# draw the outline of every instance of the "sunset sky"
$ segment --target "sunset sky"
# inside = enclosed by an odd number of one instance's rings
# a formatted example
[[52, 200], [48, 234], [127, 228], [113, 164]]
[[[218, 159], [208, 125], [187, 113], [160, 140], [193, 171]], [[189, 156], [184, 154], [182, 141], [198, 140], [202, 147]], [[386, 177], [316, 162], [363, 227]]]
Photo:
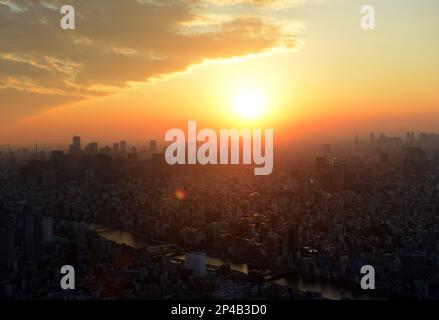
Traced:
[[[216, 128], [249, 127], [274, 128], [279, 140], [292, 141], [305, 137], [335, 136], [373, 131], [392, 134], [407, 131], [437, 131], [439, 118], [439, 2], [435, 0], [266, 0], [75, 0], [69, 1], [41, 0], [0, 0], [0, 143], [68, 143], [72, 135], [80, 135], [83, 139], [110, 142], [124, 139], [137, 143], [152, 138], [163, 140], [165, 131], [174, 127], [184, 128], [188, 120], [196, 120], [200, 126]], [[59, 7], [71, 3], [76, 9], [76, 30], [62, 30], [59, 25], [60, 18]], [[374, 5], [376, 10], [376, 31], [366, 31], [360, 28], [360, 8], [366, 4]]]

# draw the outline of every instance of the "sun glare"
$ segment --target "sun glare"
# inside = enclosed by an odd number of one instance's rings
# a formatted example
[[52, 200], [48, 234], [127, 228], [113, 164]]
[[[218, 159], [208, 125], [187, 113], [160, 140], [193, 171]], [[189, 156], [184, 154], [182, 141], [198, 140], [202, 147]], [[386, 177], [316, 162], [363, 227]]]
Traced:
[[247, 89], [238, 92], [234, 98], [233, 105], [234, 110], [240, 117], [248, 119], [252, 119], [262, 115], [264, 113], [266, 106], [266, 98], [264, 94], [261, 90], [253, 89]]

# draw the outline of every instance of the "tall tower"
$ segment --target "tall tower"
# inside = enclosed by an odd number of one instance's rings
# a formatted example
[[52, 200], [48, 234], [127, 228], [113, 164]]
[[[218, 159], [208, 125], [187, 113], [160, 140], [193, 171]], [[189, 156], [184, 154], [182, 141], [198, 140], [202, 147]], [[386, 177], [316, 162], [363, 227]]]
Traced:
[[36, 253], [35, 253], [34, 232], [34, 216], [30, 214], [26, 214], [24, 217], [24, 242], [25, 256], [27, 260], [33, 260], [35, 257]]
[[9, 269], [11, 265], [16, 259], [15, 236], [14, 230], [0, 230], [0, 268], [7, 269]]
[[120, 151], [123, 153], [127, 153], [128, 149], [127, 141], [120, 141]]
[[88, 144], [88, 146], [87, 150], [89, 154], [94, 155], [98, 154], [99, 151], [98, 144], [97, 142], [92, 142]]
[[82, 150], [81, 147], [81, 138], [78, 136], [74, 136], [72, 139], [72, 144], [70, 146], [70, 153], [73, 154], [80, 154]]
[[373, 132], [371, 132], [369, 138], [370, 136], [370, 145], [375, 145], [375, 133]]
[[157, 153], [157, 141], [155, 140], [151, 140], [150, 143], [150, 152], [153, 153]]

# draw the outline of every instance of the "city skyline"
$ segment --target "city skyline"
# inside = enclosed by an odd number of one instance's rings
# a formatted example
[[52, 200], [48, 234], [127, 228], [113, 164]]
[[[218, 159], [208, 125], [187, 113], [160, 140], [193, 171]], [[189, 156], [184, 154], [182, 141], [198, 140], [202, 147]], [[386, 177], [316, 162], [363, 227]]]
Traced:
[[[36, 159], [22, 149], [0, 154], [0, 299], [56, 299], [85, 300], [106, 299], [201, 300], [257, 299], [262, 301], [325, 300], [438, 299], [439, 246], [437, 239], [439, 156], [439, 134], [418, 134], [407, 132], [405, 138], [370, 134], [367, 144], [354, 137], [349, 147], [322, 143], [319, 149], [277, 154], [276, 168], [270, 176], [254, 177], [251, 166], [167, 166], [161, 155], [125, 152], [129, 147], [127, 140], [114, 144], [110, 150], [99, 150], [96, 143], [85, 144], [78, 136], [71, 137], [70, 152], [54, 151]], [[76, 272], [75, 288], [66, 288], [59, 273], [66, 266]], [[364, 267], [377, 275], [372, 288], [365, 289], [359, 278]], [[156, 149], [156, 142], [150, 141], [150, 149]]]
[[[137, 151], [154, 150], [161, 154], [171, 142], [166, 142], [164, 138], [160, 139], [152, 138], [146, 138], [136, 141], [128, 141], [127, 139], [121, 138], [114, 140], [99, 140], [88, 137], [87, 139], [80, 135], [74, 135], [70, 137], [70, 143], [66, 141], [47, 143], [41, 143], [37, 141], [17, 144], [9, 143], [0, 144], [0, 150], [4, 151], [18, 149], [30, 149], [29, 151], [35, 150], [36, 146], [39, 150], [52, 151], [59, 150], [71, 153], [71, 148], [74, 143], [75, 138], [79, 138], [81, 146], [81, 152], [84, 152], [90, 144], [98, 144], [98, 150], [105, 149], [109, 149], [113, 150], [123, 143], [127, 144], [129, 148], [127, 150], [134, 147]], [[375, 140], [382, 138], [387, 138], [400, 139], [400, 142], [407, 141], [409, 134], [413, 134], [416, 138], [420, 136], [434, 136], [439, 133], [434, 131], [420, 131], [409, 130], [393, 134], [384, 131], [361, 133], [363, 134], [355, 133], [347, 134], [340, 137], [335, 137], [330, 136], [323, 139], [319, 136], [305, 138], [294, 143], [283, 143], [275, 144], [276, 148], [284, 150], [307, 147], [308, 148], [316, 148], [326, 144], [333, 144], [343, 146], [349, 146], [357, 143], [362, 145], [369, 144], [373, 136]]]
[[[123, 314], [137, 304], [143, 313], [159, 309], [167, 318], [248, 315], [280, 319], [297, 311], [301, 300], [401, 300], [406, 301], [439, 300], [439, 59], [438, 0], [71, 0], [0, 0], [0, 298], [14, 309], [49, 310], [46, 301], [107, 301]], [[340, 307], [353, 306], [353, 315], [365, 309], [376, 311], [372, 304], [340, 303]], [[305, 305], [305, 312], [324, 310], [318, 302]], [[43, 301], [20, 309], [14, 301]], [[57, 316], [70, 308], [84, 310], [66, 302]], [[136, 300], [126, 308], [114, 301]]]

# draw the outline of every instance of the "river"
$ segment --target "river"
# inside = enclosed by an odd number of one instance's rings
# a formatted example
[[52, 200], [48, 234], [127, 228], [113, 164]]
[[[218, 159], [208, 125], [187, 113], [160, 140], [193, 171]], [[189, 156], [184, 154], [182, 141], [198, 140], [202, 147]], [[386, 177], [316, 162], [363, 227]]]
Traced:
[[154, 244], [148, 242], [140, 237], [137, 236], [130, 232], [120, 229], [113, 228], [91, 223], [92, 224], [87, 224], [88, 228], [93, 231], [97, 232], [100, 236], [106, 239], [114, 242], [132, 247], [136, 249], [141, 249], [149, 246], [153, 246]]
[[289, 278], [283, 278], [272, 281], [277, 284], [282, 285], [295, 290], [320, 293], [323, 298], [334, 300], [339, 300], [343, 298], [354, 300], [370, 300], [375, 299], [359, 289], [357, 290], [353, 290], [349, 288], [345, 288], [318, 280], [314, 281], [310, 280], [306, 280], [301, 277], [293, 277]]
[[[318, 281], [306, 280], [301, 277], [290, 277], [288, 278], [283, 278], [272, 281], [275, 283], [296, 290], [320, 293], [323, 298], [334, 300], [338, 300], [342, 298], [346, 298], [356, 300], [370, 300], [374, 298], [360, 290], [353, 290], [317, 280]], [[93, 224], [88, 224], [89, 229], [95, 231], [104, 238], [117, 243], [126, 245], [134, 248], [139, 249], [149, 246], [154, 245], [135, 235], [125, 230], [111, 228]], [[232, 270], [237, 272], [248, 273], [249, 269], [247, 263], [240, 263], [228, 262]], [[210, 266], [218, 267], [226, 263], [221, 259], [207, 256], [206, 259], [206, 264]], [[184, 260], [185, 256], [183, 255], [177, 255], [173, 258]]]

